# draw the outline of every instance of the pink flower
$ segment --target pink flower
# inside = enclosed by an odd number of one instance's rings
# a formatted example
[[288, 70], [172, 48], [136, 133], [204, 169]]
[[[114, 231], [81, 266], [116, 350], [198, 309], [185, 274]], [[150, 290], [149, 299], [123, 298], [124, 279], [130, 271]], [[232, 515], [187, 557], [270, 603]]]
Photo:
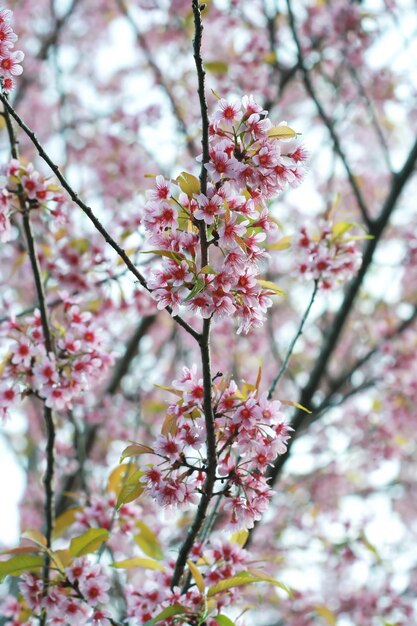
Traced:
[[10, 53], [0, 60], [0, 73], [5, 77], [14, 76], [18, 76], [22, 74], [23, 70], [22, 66], [19, 65], [24, 58], [25, 54], [21, 51], [15, 51]]
[[32, 357], [32, 347], [28, 340], [25, 337], [21, 337], [16, 347], [13, 355], [11, 360], [12, 364], [21, 365], [25, 367], [29, 367]]
[[172, 464], [179, 459], [180, 451], [180, 447], [178, 443], [174, 437], [170, 435], [164, 436], [165, 435], [160, 435], [157, 440], [154, 447], [156, 453], [162, 456], [167, 458]]
[[225, 128], [232, 127], [237, 121], [240, 113], [241, 105], [237, 103], [231, 103], [224, 99], [221, 99], [218, 103], [217, 107], [215, 111], [212, 116], [212, 120], [215, 126], [216, 127], [220, 126]]
[[204, 220], [206, 224], [212, 224], [216, 216], [220, 214], [221, 211], [222, 199], [216, 194], [209, 198], [201, 194], [197, 198], [199, 203], [199, 207], [194, 213], [194, 218]]
[[1, 382], [0, 385], [0, 416], [4, 418], [8, 416], [9, 409], [14, 403], [18, 395], [16, 387], [9, 383]]

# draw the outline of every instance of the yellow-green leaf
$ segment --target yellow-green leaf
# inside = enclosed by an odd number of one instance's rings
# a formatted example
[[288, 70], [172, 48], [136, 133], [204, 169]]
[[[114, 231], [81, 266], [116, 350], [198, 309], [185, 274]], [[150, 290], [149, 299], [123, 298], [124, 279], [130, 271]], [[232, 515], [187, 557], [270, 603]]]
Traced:
[[200, 571], [196, 565], [190, 560], [187, 560], [187, 564], [192, 575], [196, 583], [197, 587], [202, 594], [204, 594], [205, 588], [205, 583], [202, 575]]
[[43, 566], [44, 562], [43, 557], [25, 554], [19, 554], [6, 561], [0, 562], [0, 582], [2, 582], [7, 575], [15, 576], [30, 571], [37, 569]]
[[168, 391], [180, 397], [184, 396], [183, 395], [183, 392], [176, 389], [172, 387], [156, 384], [154, 384], [154, 387], [167, 391]]
[[313, 412], [302, 405], [296, 402], [287, 400], [281, 400], [281, 404], [282, 404], [295, 407], [309, 414], [310, 414], [312, 413]]
[[137, 456], [141, 454], [145, 454], [154, 453], [153, 448], [142, 444], [135, 444], [130, 445], [124, 449], [120, 458], [120, 464], [126, 458], [134, 456]]
[[138, 469], [136, 465], [132, 463], [126, 464], [118, 465], [111, 473], [108, 480], [108, 484], [107, 488], [109, 492], [115, 493], [118, 496], [124, 484], [131, 475]]
[[159, 622], [168, 618], [178, 615], [186, 613], [186, 609], [182, 605], [176, 604], [168, 607], [158, 614], [152, 619], [147, 621], [143, 626], [153, 626]]
[[268, 132], [268, 136], [274, 139], [286, 139], [293, 138], [297, 136], [297, 132], [288, 126], [286, 125], [282, 125], [271, 128]]
[[262, 288], [267, 290], [276, 295], [280, 295], [281, 296], [286, 295], [286, 292], [284, 291], [271, 281], [260, 279], [257, 280], [258, 283]]
[[190, 300], [200, 293], [206, 286], [206, 281], [202, 278], [197, 278], [191, 290], [187, 296], [183, 300], [183, 302], [186, 302]]
[[81, 254], [87, 252], [90, 248], [90, 242], [88, 239], [84, 238], [79, 238], [75, 239], [72, 239], [69, 243], [69, 247], [70, 247], [76, 250]]
[[324, 619], [328, 625], [329, 626], [336, 626], [337, 624], [337, 618], [333, 611], [332, 611], [327, 607], [324, 605], [318, 605], [316, 606], [315, 607], [315, 612], [319, 615], [324, 618]]
[[152, 249], [154, 250], [141, 251], [142, 254], [153, 254], [169, 258], [178, 262], [180, 262], [185, 259], [184, 255], [182, 253], [170, 251], [162, 249]]
[[93, 553], [100, 547], [102, 543], [108, 539], [109, 535], [109, 531], [103, 528], [91, 528], [81, 535], [72, 539], [70, 545], [69, 552], [74, 557], [78, 557], [86, 554]]
[[286, 236], [282, 238], [279, 241], [274, 243], [268, 244], [266, 246], [267, 249], [276, 250], [284, 250], [290, 248], [292, 244], [292, 237], [290, 236]]
[[72, 562], [73, 558], [69, 550], [65, 549], [61, 549], [53, 552], [52, 555], [53, 560], [57, 563], [61, 570], [65, 569], [65, 567], [68, 567]]
[[238, 545], [242, 548], [243, 548], [247, 541], [249, 535], [249, 531], [246, 529], [241, 529], [233, 534], [230, 539], [230, 542]]
[[273, 51], [271, 52], [269, 52], [263, 56], [263, 61], [268, 64], [272, 64], [272, 65], [276, 63], [277, 59], [276, 53]]
[[236, 587], [259, 582], [267, 582], [282, 589], [291, 596], [293, 596], [289, 588], [284, 584], [271, 577], [255, 571], [249, 571], [247, 572], [242, 572], [232, 577], [223, 580], [209, 588], [207, 595], [209, 597]]
[[4, 555], [9, 554], [13, 555], [22, 554], [38, 553], [40, 550], [38, 546], [32, 545], [23, 545], [15, 548], [8, 549], [1, 551], [0, 550], [0, 555]]
[[219, 626], [235, 626], [234, 622], [231, 619], [226, 616], [222, 614], [221, 614], [214, 617], [214, 621], [216, 621]]
[[264, 572], [252, 569], [249, 569], [248, 572], [257, 582], [266, 582], [272, 584], [286, 592], [291, 599], [294, 596], [291, 590], [288, 586], [272, 577], [271, 577], [264, 573]]
[[45, 548], [47, 543], [46, 538], [40, 531], [36, 530], [26, 530], [26, 531], [22, 533], [22, 538], [25, 539], [32, 541], [34, 544], [42, 548]]
[[134, 537], [135, 542], [142, 550], [146, 555], [158, 560], [163, 558], [163, 553], [158, 539], [154, 532], [142, 521], [139, 521], [135, 523], [139, 531]]
[[53, 538], [57, 538], [61, 536], [65, 531], [69, 527], [75, 522], [77, 513], [83, 510], [81, 506], [71, 508], [64, 512], [56, 518], [54, 525]]
[[205, 274], [213, 274], [213, 275], [217, 274], [217, 271], [212, 268], [211, 266], [207, 265], [200, 270], [200, 273]]
[[223, 74], [227, 73], [228, 69], [228, 63], [227, 63], [223, 61], [209, 61], [205, 63], [204, 64], [204, 68], [209, 72], [215, 73], [218, 74]]
[[140, 482], [140, 478], [146, 473], [138, 469], [137, 469], [123, 484], [117, 499], [116, 508], [119, 509], [123, 504], [131, 502], [137, 499], [143, 492], [145, 487], [143, 483]]
[[115, 568], [122, 569], [128, 569], [141, 568], [153, 570], [164, 571], [166, 568], [162, 564], [155, 560], [150, 558], [136, 557], [112, 563], [111, 566]]
[[358, 225], [357, 224], [344, 221], [340, 222], [339, 222], [333, 226], [332, 231], [333, 235], [337, 238], [340, 237], [346, 233], [354, 227]]
[[193, 175], [183, 171], [176, 179], [181, 189], [186, 195], [190, 197], [194, 194], [200, 194], [200, 183], [198, 179]]

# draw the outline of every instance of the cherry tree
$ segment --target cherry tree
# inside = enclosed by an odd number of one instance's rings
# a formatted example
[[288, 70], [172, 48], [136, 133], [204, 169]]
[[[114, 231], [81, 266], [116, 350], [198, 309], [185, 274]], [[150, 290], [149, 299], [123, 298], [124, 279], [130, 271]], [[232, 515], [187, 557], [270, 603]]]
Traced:
[[413, 419], [417, 397], [417, 218], [413, 200], [417, 154], [415, 94], [417, 11], [410, 0], [250, 0], [135, 0], [11, 1], [0, 10], [1, 144], [0, 215], [0, 396], [1, 432], [27, 479], [20, 507], [19, 545], [2, 545], [0, 623], [9, 626], [90, 624], [94, 625], [301, 626], [409, 626], [416, 618], [416, 470]]

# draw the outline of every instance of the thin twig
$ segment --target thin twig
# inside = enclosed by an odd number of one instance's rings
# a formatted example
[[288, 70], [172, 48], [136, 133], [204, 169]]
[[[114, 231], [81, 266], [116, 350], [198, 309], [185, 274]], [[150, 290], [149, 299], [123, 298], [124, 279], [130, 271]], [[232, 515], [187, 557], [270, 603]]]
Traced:
[[[29, 138], [37, 150], [39, 155], [47, 164], [54, 173], [64, 189], [66, 190], [71, 199], [87, 216], [109, 245], [119, 256], [144, 289], [151, 292], [144, 277], [131, 260], [125, 251], [113, 238], [101, 223], [94, 213], [92, 209], [83, 202], [76, 193], [58, 167], [50, 158], [32, 130], [28, 127], [9, 103], [4, 95], [0, 93], [0, 99], [3, 103], [6, 109]], [[172, 317], [181, 327], [195, 339], [199, 342], [200, 334], [178, 315]], [[164, 308], [168, 313], [172, 313], [171, 307]]]
[[276, 376], [273, 380], [268, 391], [268, 399], [271, 399], [278, 383], [285, 371], [287, 367], [289, 361], [293, 353], [296, 344], [299, 338], [302, 333], [305, 323], [308, 317], [315, 300], [316, 295], [318, 290], [318, 280], [315, 280], [314, 284], [314, 288], [308, 305], [301, 320], [297, 331], [289, 347], [288, 351], [282, 364]]
[[338, 136], [333, 122], [324, 109], [311, 80], [308, 68], [306, 66], [303, 54], [301, 43], [298, 36], [291, 0], [286, 0], [290, 27], [297, 50], [298, 64], [302, 72], [304, 85], [315, 105], [318, 113], [328, 130], [333, 142], [335, 150], [339, 156], [344, 167], [351, 187], [360, 211], [364, 220], [373, 235], [374, 222], [369, 215], [367, 206], [347, 159]]
[[[138, 351], [140, 343], [143, 338], [157, 319], [157, 315], [152, 315], [143, 318], [139, 323], [131, 336], [127, 342], [124, 353], [117, 361], [112, 374], [99, 405], [102, 404], [104, 397], [116, 394], [124, 377], [128, 373], [131, 363]], [[56, 510], [58, 515], [64, 512], [70, 499], [65, 495], [73, 491], [80, 473], [78, 469], [77, 471], [67, 477], [61, 491], [56, 503]], [[84, 451], [84, 456], [88, 457], [96, 441], [100, 429], [100, 425], [94, 425], [89, 428], [85, 434], [83, 447]]]
[[[405, 186], [413, 172], [417, 161], [417, 139], [413, 145], [401, 170], [393, 175], [391, 188], [385, 200], [378, 218], [375, 222], [374, 237], [368, 241], [364, 252], [361, 266], [356, 276], [348, 286], [342, 304], [334, 318], [325, 342], [310, 374], [308, 383], [302, 391], [299, 403], [303, 406], [311, 407], [313, 397], [326, 373], [328, 365], [344, 329], [347, 320], [353, 308], [363, 282], [374, 257], [375, 251]], [[293, 438], [289, 440], [286, 453], [280, 456], [268, 474], [271, 484], [274, 484], [290, 455], [292, 446], [298, 431], [302, 430], [305, 421], [312, 420], [301, 410], [297, 410], [292, 421], [291, 425], [295, 432]]]

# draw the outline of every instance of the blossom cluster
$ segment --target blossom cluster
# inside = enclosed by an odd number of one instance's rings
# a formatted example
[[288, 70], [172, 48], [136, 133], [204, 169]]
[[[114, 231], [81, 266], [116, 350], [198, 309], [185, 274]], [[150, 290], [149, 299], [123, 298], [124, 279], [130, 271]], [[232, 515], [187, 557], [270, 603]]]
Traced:
[[[267, 483], [266, 471], [278, 455], [285, 453], [291, 428], [287, 426], [280, 410], [280, 402], [268, 399], [267, 394], [260, 394], [255, 386], [246, 384], [240, 391], [234, 381], [222, 381], [213, 385], [213, 401], [216, 432], [217, 466], [216, 484], [218, 493], [224, 494], [223, 511], [231, 528], [250, 528], [266, 509], [272, 493]], [[197, 501], [204, 480], [208, 465], [205, 442], [206, 438], [203, 403], [203, 384], [194, 366], [192, 369], [184, 368], [182, 376], [177, 380], [173, 381], [171, 391], [179, 397], [178, 401], [168, 407], [167, 418], [153, 448], [147, 451], [159, 456], [160, 461], [148, 467], [142, 479], [146, 484], [146, 488], [161, 506], [184, 506]], [[131, 453], [136, 452], [134, 445]]]
[[14, 76], [22, 75], [23, 69], [20, 64], [24, 58], [24, 53], [19, 50], [13, 51], [14, 45], [18, 38], [10, 24], [14, 13], [8, 9], [0, 9], [0, 79], [2, 83], [3, 90], [7, 92], [11, 91], [14, 87]]
[[71, 408], [74, 399], [101, 379], [113, 361], [113, 356], [102, 344], [100, 329], [96, 327], [92, 314], [87, 311], [82, 311], [73, 299], [65, 299], [62, 315], [62, 323], [55, 319], [50, 325], [55, 351], [51, 352], [46, 351], [40, 311], [36, 310], [24, 319], [11, 319], [0, 326], [0, 333], [9, 347], [0, 380], [0, 415], [6, 417], [10, 408], [18, 398], [33, 393], [44, 400], [46, 405], [56, 411]]
[[330, 5], [317, 3], [307, 8], [307, 17], [303, 23], [302, 30], [305, 37], [304, 43], [305, 47], [309, 52], [318, 48], [331, 48], [334, 55], [333, 64], [335, 59], [354, 64], [362, 63], [364, 53], [372, 41], [372, 33], [366, 30], [365, 25], [366, 13], [362, 10], [360, 5], [355, 3], [347, 3], [342, 0], [334, 0]]
[[11, 223], [10, 219], [13, 213], [21, 211], [23, 206], [28, 206], [32, 209], [43, 208], [47, 208], [49, 200], [57, 203], [52, 211], [53, 215], [64, 202], [63, 195], [38, 172], [36, 171], [31, 163], [25, 165], [17, 159], [12, 159], [3, 169], [3, 173], [6, 179], [0, 187], [0, 241], [5, 242], [11, 240]]
[[91, 528], [102, 528], [112, 530], [112, 538], [119, 531], [124, 534], [132, 531], [136, 528], [136, 523], [140, 518], [142, 509], [132, 502], [123, 504], [118, 511], [118, 515], [115, 519], [114, 513], [114, 509], [116, 505], [116, 498], [114, 494], [107, 494], [106, 496], [92, 495], [89, 499], [89, 503], [75, 514], [75, 523], [72, 528], [73, 531], [85, 531]]
[[[138, 626], [153, 618], [164, 609], [171, 606], [180, 605], [184, 610], [186, 621], [180, 623], [194, 623], [187, 621], [194, 616], [202, 618], [207, 611], [207, 599], [200, 589], [193, 587], [184, 593], [178, 588], [171, 589], [171, 580], [175, 563], [171, 561], [165, 571], [150, 572], [144, 585], [140, 588], [128, 585], [126, 592], [127, 608], [127, 615], [132, 626]], [[194, 560], [205, 565], [200, 569], [206, 587], [209, 588], [221, 581], [240, 574], [249, 558], [248, 553], [237, 544], [224, 541], [214, 540], [204, 552], [201, 544], [194, 544], [190, 557]], [[232, 589], [216, 598], [215, 610], [220, 612], [223, 607], [229, 605], [240, 591]], [[209, 626], [218, 626], [218, 622], [213, 618], [209, 617], [203, 622]], [[157, 622], [163, 626], [171, 626], [173, 622], [171, 618]]]
[[330, 290], [348, 281], [357, 271], [361, 262], [361, 256], [354, 239], [345, 234], [353, 225], [342, 222], [333, 226], [330, 222], [322, 221], [319, 225], [319, 232], [312, 233], [303, 225], [295, 239], [296, 274], [304, 279], [318, 281], [319, 288], [323, 290]]
[[28, 624], [23, 616], [30, 610], [32, 616], [40, 616], [44, 610], [47, 615], [47, 623], [51, 626], [76, 626], [83, 622], [96, 626], [110, 626], [111, 615], [101, 606], [109, 601], [108, 591], [110, 587], [110, 582], [102, 567], [97, 564], [93, 564], [85, 557], [80, 557], [75, 559], [64, 571], [62, 575], [55, 579], [44, 596], [42, 579], [34, 574], [22, 574], [19, 584], [22, 600], [9, 596], [1, 604], [2, 616], [10, 619], [6, 622], [4, 626], [22, 626]]
[[[210, 159], [205, 165], [208, 176], [207, 190], [202, 194], [198, 179], [184, 172], [177, 180], [178, 187], [161, 176], [157, 176], [155, 189], [149, 191], [144, 222], [151, 243], [162, 258], [161, 267], [154, 270], [148, 284], [160, 309], [171, 305], [174, 315], [182, 304], [204, 318], [234, 316], [240, 321], [238, 332], [247, 332], [251, 327], [260, 325], [271, 302], [270, 296], [277, 292], [272, 289], [263, 287], [259, 280], [260, 264], [268, 256], [263, 245], [268, 232], [276, 228], [276, 224], [269, 214], [266, 201], [290, 185], [298, 185], [302, 176], [306, 154], [295, 138], [296, 133], [284, 123], [274, 128], [265, 111], [250, 97], [245, 96], [240, 103], [231, 103], [225, 100], [220, 100], [211, 120], [209, 149]], [[203, 246], [210, 252], [209, 262], [203, 264]], [[206, 232], [207, 243], [201, 240], [201, 228]]]

